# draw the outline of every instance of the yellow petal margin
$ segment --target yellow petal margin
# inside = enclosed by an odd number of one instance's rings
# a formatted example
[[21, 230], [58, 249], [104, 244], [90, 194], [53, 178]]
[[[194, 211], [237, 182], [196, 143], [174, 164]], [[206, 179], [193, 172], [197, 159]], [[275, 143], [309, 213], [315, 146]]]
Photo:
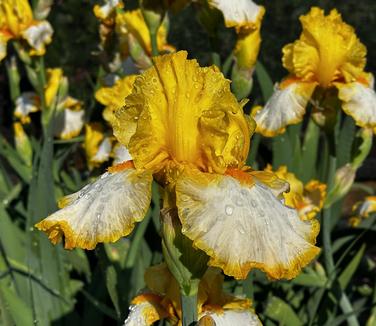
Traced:
[[154, 66], [146, 71], [136, 79], [132, 92], [125, 100], [125, 106], [115, 112], [115, 119], [113, 123], [114, 133], [120, 143], [127, 147], [137, 168], [141, 167], [158, 171], [165, 167], [168, 161], [194, 165], [204, 171], [224, 172], [227, 166], [237, 166], [244, 162], [248, 153], [251, 133], [255, 124], [243, 114], [243, 104], [239, 104], [230, 90], [230, 83], [215, 66], [200, 68], [196, 60], [187, 60], [187, 52], [181, 51], [176, 53], [154, 58]]
[[104, 174], [94, 182], [86, 186], [81, 190], [64, 198], [60, 201], [59, 206], [64, 207], [35, 225], [40, 231], [45, 231], [53, 244], [58, 243], [64, 235], [65, 239], [65, 249], [71, 249], [77, 247], [85, 249], [94, 249], [97, 243], [104, 242], [116, 242], [121, 236], [126, 236], [133, 230], [135, 222], [142, 221], [149, 207], [151, 199], [151, 189], [152, 177], [150, 172], [137, 171], [128, 164], [116, 166]]
[[176, 188], [179, 216], [182, 223], [182, 232], [193, 241], [194, 246], [206, 252], [210, 258], [209, 264], [216, 267], [220, 267], [225, 273], [238, 279], [245, 279], [252, 268], [262, 269], [271, 279], [290, 279], [298, 275], [302, 268], [307, 265], [321, 250], [314, 246], [316, 237], [319, 231], [319, 224], [316, 220], [304, 221], [300, 219], [296, 210], [283, 205], [266, 185], [259, 182], [248, 186], [229, 176], [224, 176], [197, 172], [185, 172], [177, 183]]

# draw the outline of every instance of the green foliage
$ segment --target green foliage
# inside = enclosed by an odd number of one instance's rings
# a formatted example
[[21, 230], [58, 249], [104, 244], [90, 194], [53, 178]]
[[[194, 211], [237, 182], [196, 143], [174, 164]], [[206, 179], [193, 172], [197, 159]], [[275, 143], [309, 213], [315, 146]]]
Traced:
[[[145, 287], [144, 273], [147, 268], [163, 260], [160, 232], [160, 196], [157, 183], [153, 183], [152, 203], [147, 215], [130, 236], [115, 243], [100, 244], [94, 251], [64, 250], [63, 244], [52, 245], [45, 235], [34, 228], [35, 224], [57, 209], [56, 200], [78, 190], [101, 173], [104, 168], [88, 170], [82, 148], [84, 136], [78, 136], [69, 140], [55, 140], [52, 132], [56, 107], [42, 117], [33, 118], [38, 122], [30, 127], [34, 133], [30, 136], [30, 154], [16, 148], [11, 127], [16, 98], [25, 90], [34, 90], [43, 95], [46, 73], [43, 61], [22, 62], [15, 47], [9, 49], [12, 56], [1, 64], [1, 102], [0, 139], [0, 325], [11, 326], [46, 325], [121, 325], [126, 317], [133, 297]], [[320, 214], [322, 231], [317, 245], [322, 248], [321, 256], [292, 281], [269, 281], [260, 271], [252, 271], [245, 281], [236, 281], [226, 277], [225, 289], [229, 292], [245, 296], [252, 299], [255, 310], [265, 325], [297, 326], [302, 325], [376, 325], [376, 300], [375, 255], [376, 215], [371, 215], [356, 228], [350, 227], [346, 222], [343, 210], [349, 197], [340, 196]], [[316, 178], [328, 184], [328, 192], [333, 189], [332, 182], [335, 170], [355, 160], [358, 168], [372, 149], [371, 139], [362, 138], [352, 118], [348, 116], [339, 116], [332, 140], [309, 117], [311, 109], [302, 123], [288, 127], [285, 133], [272, 139], [263, 138], [256, 133], [253, 137], [247, 164], [261, 169], [271, 162], [274, 169], [284, 165], [304, 183]], [[99, 39], [97, 21], [91, 12], [95, 1], [82, 1], [71, 0], [54, 3], [49, 18], [55, 30], [54, 40], [45, 58], [47, 67], [62, 67], [69, 77], [72, 93], [85, 104], [86, 123], [101, 117], [102, 107], [96, 104], [93, 93], [97, 90], [109, 68], [98, 48]], [[216, 62], [228, 78], [235, 70], [231, 50], [233, 46], [232, 33], [225, 30], [224, 26], [206, 33], [193, 14], [195, 9], [191, 6], [171, 19], [170, 40], [178, 48], [190, 49], [190, 55], [199, 59], [200, 63]], [[273, 92], [273, 82], [281, 79], [275, 65], [280, 66], [279, 47], [272, 57], [257, 63], [253, 79], [238, 75], [234, 76], [238, 99], [249, 96], [252, 104], [259, 103], [265, 104]], [[356, 185], [370, 195], [375, 194], [374, 185], [362, 183], [360, 176]], [[269, 5], [272, 11], [280, 12], [282, 4]], [[294, 16], [302, 11], [301, 6], [295, 5]], [[192, 21], [192, 32], [187, 29], [187, 21]], [[336, 151], [332, 153], [329, 141], [335, 145]], [[284, 44], [292, 40], [282, 36]], [[38, 6], [38, 1], [33, 1], [34, 8]], [[264, 39], [268, 38], [266, 29]]]

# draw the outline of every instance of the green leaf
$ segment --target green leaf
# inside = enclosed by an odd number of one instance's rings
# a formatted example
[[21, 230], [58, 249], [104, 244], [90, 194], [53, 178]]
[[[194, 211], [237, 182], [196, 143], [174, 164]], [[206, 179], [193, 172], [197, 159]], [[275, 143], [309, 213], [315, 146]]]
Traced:
[[263, 64], [259, 61], [256, 64], [256, 74], [263, 96], [265, 102], [270, 98], [273, 93], [273, 82]]
[[317, 156], [319, 140], [320, 133], [320, 129], [312, 119], [309, 120], [308, 126], [305, 132], [303, 145], [302, 152], [300, 174], [299, 176], [304, 183], [308, 182], [311, 178], [316, 178], [316, 174], [315, 172], [316, 168]]
[[305, 271], [292, 280], [291, 279], [291, 283], [309, 287], [325, 287], [327, 282], [327, 278], [324, 276], [317, 273], [312, 270], [310, 270], [306, 269]]
[[114, 266], [108, 266], [106, 270], [106, 283], [107, 289], [118, 316], [120, 316], [121, 312], [119, 304], [119, 298], [117, 292], [117, 287], [118, 283], [117, 274]]
[[278, 322], [279, 325], [296, 326], [304, 325], [299, 318], [292, 308], [283, 300], [277, 297], [273, 296], [268, 303], [265, 311], [265, 315], [274, 320]]
[[21, 300], [19, 296], [9, 288], [5, 282], [0, 282], [0, 295], [4, 301], [5, 305], [8, 309], [9, 313], [17, 326], [26, 326], [33, 325], [33, 316], [32, 311], [25, 302]]
[[342, 289], [345, 289], [349, 283], [360, 263], [365, 251], [366, 246], [364, 243], [359, 250], [350, 262], [343, 271], [338, 278], [338, 281]]

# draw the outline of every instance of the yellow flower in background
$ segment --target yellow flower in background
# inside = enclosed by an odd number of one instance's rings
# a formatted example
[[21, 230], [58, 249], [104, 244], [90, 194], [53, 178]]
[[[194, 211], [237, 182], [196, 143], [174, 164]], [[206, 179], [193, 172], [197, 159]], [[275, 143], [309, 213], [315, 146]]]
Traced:
[[295, 208], [298, 212], [301, 219], [306, 220], [314, 218], [323, 207], [326, 196], [326, 185], [316, 180], [311, 180], [305, 185], [292, 173], [288, 171], [286, 166], [281, 166], [275, 171], [272, 170], [272, 166], [268, 165], [264, 171], [273, 172], [280, 178], [288, 182], [290, 186], [290, 191], [283, 194], [283, 196], [286, 205]]
[[367, 219], [370, 215], [376, 213], [376, 196], [369, 196], [365, 197], [364, 201], [360, 201], [353, 205], [352, 209], [352, 213], [354, 214], [349, 220], [349, 224], [354, 227], [358, 226], [362, 221], [363, 219]]
[[[124, 326], [148, 326], [159, 320], [167, 318], [171, 325], [181, 325], [182, 311], [180, 303], [180, 297], [179, 286], [165, 264], [161, 264], [147, 268], [145, 275], [145, 281], [147, 290], [133, 299], [128, 317], [125, 321]], [[217, 325], [230, 326], [237, 325], [258, 326], [262, 324], [251, 307], [251, 303], [249, 299], [240, 298], [224, 293], [222, 289], [224, 279], [217, 269], [208, 269], [199, 284], [198, 297], [198, 316], [200, 320], [200, 325], [214, 325], [203, 322], [215, 321]]]
[[[139, 8], [138, 10], [128, 11], [122, 12], [117, 14], [116, 19], [116, 30], [120, 38], [120, 42], [123, 43], [123, 48], [127, 49], [130, 41], [129, 38], [135, 39], [139, 44], [147, 55], [151, 56], [152, 50], [151, 41], [149, 31], [143, 16], [142, 12]], [[175, 51], [173, 47], [167, 44], [167, 32], [166, 23], [162, 23], [159, 28], [157, 34], [157, 44], [159, 52], [168, 52]], [[122, 53], [126, 55], [129, 53]]]
[[[256, 110], [253, 114], [257, 124], [257, 131], [265, 136], [271, 137], [284, 132], [287, 125], [299, 123], [303, 118], [308, 101], [316, 102], [312, 96], [315, 90], [337, 90], [339, 99], [342, 103], [342, 109], [349, 115], [353, 117], [357, 125], [361, 127], [374, 128], [376, 124], [376, 94], [373, 89], [372, 76], [364, 72], [366, 61], [366, 48], [358, 39], [353, 28], [342, 21], [341, 15], [334, 9], [326, 17], [323, 10], [314, 6], [307, 15], [299, 17], [304, 30], [299, 39], [283, 47], [283, 66], [291, 73], [276, 88], [274, 93], [262, 110]], [[316, 105], [316, 109], [320, 110], [319, 105]]]
[[103, 113], [103, 117], [107, 122], [111, 122], [114, 118], [114, 110], [121, 108], [124, 104], [125, 97], [127, 97], [131, 92], [134, 82], [136, 78], [136, 75], [130, 75], [117, 80], [112, 87], [103, 87], [97, 90], [95, 94], [96, 100], [105, 106]]
[[29, 114], [40, 110], [40, 101], [39, 97], [36, 93], [32, 92], [25, 92], [20, 95], [16, 100], [16, 106], [14, 112], [14, 116], [21, 121], [21, 123], [25, 124], [30, 123], [31, 120]]
[[[210, 259], [209, 265], [222, 268], [225, 274], [244, 279], [252, 268], [262, 269], [271, 278], [292, 278], [317, 255], [320, 249], [314, 246], [320, 224], [314, 219], [305, 221], [300, 219], [296, 210], [282, 204], [282, 193], [288, 189], [288, 184], [270, 172], [254, 171], [244, 165], [255, 123], [243, 113], [244, 101], [239, 104], [230, 90], [229, 82], [215, 66], [201, 68], [195, 60], [187, 60], [187, 53], [183, 51], [174, 54], [155, 57], [154, 65], [136, 79], [132, 92], [125, 100], [125, 106], [115, 111], [114, 134], [118, 141], [128, 149], [133, 160], [112, 167], [96, 181], [62, 200], [62, 209], [54, 213], [35, 226], [46, 232], [53, 243], [57, 243], [64, 235], [66, 248], [78, 247], [92, 249], [100, 242], [112, 242], [132, 232], [135, 223], [143, 219], [149, 207], [151, 198], [151, 185], [153, 178], [163, 186], [171, 198], [165, 198], [165, 204], [177, 208], [182, 227], [182, 233], [193, 241], [193, 246], [206, 252]], [[290, 234], [289, 241], [285, 241], [285, 234]]]
[[116, 13], [116, 9], [120, 9], [124, 7], [122, 0], [105, 0], [103, 5], [102, 6], [98, 5], [95, 5], [93, 9], [94, 15], [100, 20], [107, 23], [111, 20]]
[[264, 7], [256, 4], [250, 0], [242, 0], [234, 2], [230, 0], [208, 0], [209, 5], [218, 9], [223, 13], [226, 27], [230, 28], [235, 27], [238, 36], [234, 52], [236, 58], [236, 62], [239, 68], [247, 69], [251, 69], [255, 66], [260, 47], [261, 39], [260, 32], [262, 19], [264, 15], [265, 11]]
[[[70, 139], [77, 136], [80, 132], [84, 124], [84, 115], [85, 113], [82, 107], [82, 102], [74, 98], [67, 95], [68, 82], [66, 77], [65, 77], [61, 68], [53, 68], [51, 69], [47, 69], [47, 82], [45, 86], [44, 95], [45, 105], [48, 110], [54, 110], [55, 112], [54, 135], [61, 139]], [[30, 113], [40, 111], [41, 107], [41, 101], [38, 95], [32, 92], [27, 92], [20, 95], [16, 100], [16, 106], [14, 112], [14, 116], [24, 124], [26, 123], [30, 123]]]
[[89, 169], [100, 166], [102, 163], [107, 161], [110, 157], [111, 152], [112, 148], [112, 142], [110, 137], [106, 137], [103, 131], [102, 125], [98, 123], [90, 123], [85, 125], [85, 135], [84, 146]]
[[0, 61], [6, 56], [7, 50], [7, 41], [14, 39], [22, 39], [26, 41], [30, 48], [30, 55], [44, 55], [45, 51], [45, 45], [51, 43], [53, 31], [49, 22], [44, 20], [42, 21], [34, 20], [32, 11], [27, 0], [0, 0]]

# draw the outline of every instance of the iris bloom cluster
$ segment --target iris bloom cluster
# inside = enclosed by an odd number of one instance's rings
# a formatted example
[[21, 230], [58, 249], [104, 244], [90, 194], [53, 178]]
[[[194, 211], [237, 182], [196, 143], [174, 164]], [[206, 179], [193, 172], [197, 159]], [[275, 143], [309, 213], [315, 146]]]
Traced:
[[193, 241], [193, 246], [204, 251], [210, 258], [209, 265], [220, 268], [227, 274], [239, 279], [244, 279], [252, 268], [262, 269], [271, 279], [292, 278], [319, 253], [319, 249], [314, 245], [320, 224], [314, 219], [302, 220], [296, 210], [283, 204], [283, 193], [288, 191], [289, 184], [270, 172], [253, 170], [245, 165], [250, 143], [250, 139], [255, 127], [254, 121], [243, 113], [244, 100], [239, 103], [230, 91], [229, 82], [215, 66], [201, 68], [195, 60], [187, 60], [187, 52], [181, 51], [173, 54], [156, 57], [153, 66], [136, 78], [130, 95], [125, 98], [125, 105], [115, 111], [112, 123], [116, 139], [128, 149], [132, 159], [112, 167], [98, 179], [81, 190], [62, 199], [59, 204], [61, 209], [37, 224], [37, 228], [46, 232], [53, 243], [57, 243], [64, 235], [66, 248], [71, 249], [77, 247], [92, 249], [100, 242], [113, 242], [131, 233], [136, 223], [143, 219], [149, 207], [151, 199], [151, 187], [153, 179], [164, 189], [164, 207], [177, 208], [183, 234]]
[[0, 61], [7, 55], [7, 43], [11, 40], [18, 40], [26, 44], [30, 55], [36, 55], [40, 56], [45, 54], [45, 45], [51, 43], [53, 31], [48, 21], [44, 20], [41, 21], [34, 19], [32, 10], [27, 0], [0, 0]]
[[263, 109], [255, 109], [253, 113], [257, 126], [257, 131], [268, 138], [284, 132], [287, 125], [299, 123], [305, 114], [307, 105], [310, 101], [314, 108], [314, 112], [322, 122], [328, 114], [325, 102], [333, 103], [333, 99], [339, 101], [344, 112], [352, 117], [358, 126], [365, 128], [376, 128], [376, 94], [373, 88], [373, 75], [364, 71], [366, 60], [366, 48], [357, 37], [353, 28], [341, 20], [341, 15], [334, 9], [326, 17], [322, 9], [314, 7], [308, 14], [300, 17], [303, 29], [299, 39], [292, 43], [286, 45], [283, 49], [283, 66], [288, 70], [289, 74], [275, 89], [274, 93]]
[[[55, 111], [56, 117], [54, 133], [56, 137], [63, 139], [69, 139], [77, 136], [80, 132], [84, 124], [84, 110], [82, 107], [82, 102], [68, 95], [67, 96], [68, 80], [64, 75], [62, 69], [58, 68], [47, 69], [47, 81], [44, 92], [44, 99], [46, 110]], [[23, 124], [31, 123], [30, 114], [42, 110], [41, 98], [35, 92], [24, 92], [16, 100], [16, 106], [14, 112], [15, 118]]]
[[[172, 325], [181, 325], [182, 311], [180, 300], [179, 285], [164, 263], [147, 269], [145, 273], [145, 281], [147, 288], [144, 292], [134, 298], [130, 307], [130, 313], [123, 326], [148, 326], [159, 320], [167, 318]], [[199, 325], [239, 325], [258, 326], [262, 324], [251, 307], [250, 299], [240, 298], [224, 293], [222, 289], [224, 278], [222, 274], [216, 269], [209, 268], [201, 279], [198, 292], [198, 297], [197, 308], [200, 322]]]

